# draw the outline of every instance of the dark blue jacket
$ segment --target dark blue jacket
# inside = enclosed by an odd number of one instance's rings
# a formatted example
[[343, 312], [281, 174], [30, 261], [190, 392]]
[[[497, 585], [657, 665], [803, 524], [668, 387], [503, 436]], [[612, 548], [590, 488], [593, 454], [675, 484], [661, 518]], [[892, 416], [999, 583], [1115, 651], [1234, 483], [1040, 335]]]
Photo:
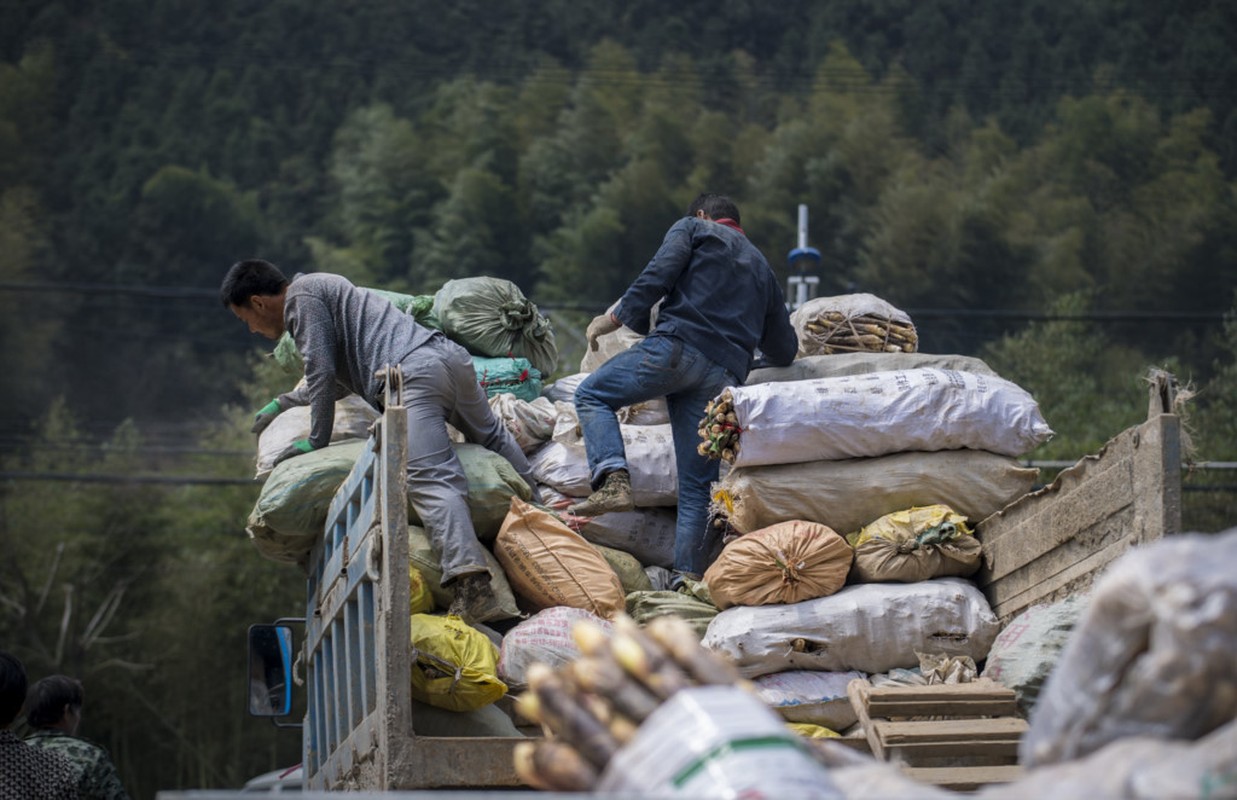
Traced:
[[787, 366], [794, 358], [798, 348], [797, 336], [790, 322], [780, 285], [766, 259], [739, 229], [721, 223], [687, 216], [670, 227], [660, 248], [623, 296], [613, 314], [626, 326], [643, 335], [649, 335], [650, 309], [664, 297], [652, 335], [671, 336], [685, 341], [744, 381], [748, 374], [756, 347], [774, 366]]

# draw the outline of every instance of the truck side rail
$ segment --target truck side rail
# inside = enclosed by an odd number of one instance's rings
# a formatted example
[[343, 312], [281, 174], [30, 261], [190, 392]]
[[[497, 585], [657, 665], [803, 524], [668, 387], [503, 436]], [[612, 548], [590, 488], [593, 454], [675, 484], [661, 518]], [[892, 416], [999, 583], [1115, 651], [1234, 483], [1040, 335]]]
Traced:
[[377, 790], [503, 786], [518, 786], [511, 752], [519, 737], [417, 737], [411, 702], [408, 519], [405, 474], [407, 417], [402, 402], [402, 379], [397, 369], [388, 371], [386, 406], [365, 450], [332, 500], [322, 540], [310, 554], [307, 593], [305, 657], [308, 698], [303, 748], [303, 766], [307, 790]]
[[1111, 562], [1132, 547], [1181, 531], [1181, 418], [1172, 413], [1175, 400], [1171, 375], [1153, 372], [1148, 420], [1115, 436], [1096, 454], [1088, 455], [1060, 473], [1052, 483], [1024, 497], [977, 524], [976, 532], [983, 545], [984, 563], [976, 578], [1002, 624], [1031, 606], [1088, 590], [1095, 579]]
[[[402, 406], [388, 407], [376, 426], [367, 447], [332, 500], [322, 542], [311, 552], [307, 590], [306, 631], [306, 676], [308, 698], [304, 739], [303, 765], [307, 789], [386, 788], [387, 761], [399, 747], [391, 733], [411, 730], [408, 690], [410, 634], [408, 624], [407, 537], [383, 536], [385, 530], [406, 530], [407, 518], [403, 471], [406, 421]], [[383, 657], [397, 652], [402, 658]]]

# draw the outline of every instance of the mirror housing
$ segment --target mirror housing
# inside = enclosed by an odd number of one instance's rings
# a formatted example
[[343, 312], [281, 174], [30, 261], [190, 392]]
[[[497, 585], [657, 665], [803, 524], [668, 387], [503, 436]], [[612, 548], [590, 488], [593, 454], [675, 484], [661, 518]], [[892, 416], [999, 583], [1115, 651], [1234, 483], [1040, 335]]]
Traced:
[[250, 715], [264, 717], [282, 717], [291, 714], [293, 675], [292, 628], [282, 624], [253, 624], [248, 631], [248, 711]]

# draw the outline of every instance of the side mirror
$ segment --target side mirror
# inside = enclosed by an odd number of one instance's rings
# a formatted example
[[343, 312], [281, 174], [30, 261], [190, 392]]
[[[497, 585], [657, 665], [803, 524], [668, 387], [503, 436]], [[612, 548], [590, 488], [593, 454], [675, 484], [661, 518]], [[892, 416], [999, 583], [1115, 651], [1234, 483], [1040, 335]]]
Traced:
[[248, 672], [248, 710], [251, 715], [269, 717], [287, 716], [291, 713], [293, 676], [292, 631], [289, 625], [254, 624], [249, 627], [248, 634], [249, 667]]

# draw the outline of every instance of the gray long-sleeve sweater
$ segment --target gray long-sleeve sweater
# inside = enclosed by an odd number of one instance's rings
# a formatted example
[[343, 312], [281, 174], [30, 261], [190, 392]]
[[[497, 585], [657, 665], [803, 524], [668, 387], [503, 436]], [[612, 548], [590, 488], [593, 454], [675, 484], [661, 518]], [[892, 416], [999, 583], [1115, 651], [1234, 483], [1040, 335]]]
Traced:
[[306, 385], [280, 396], [281, 406], [309, 405], [311, 409], [310, 444], [316, 449], [329, 445], [334, 422], [335, 400], [350, 393], [356, 393], [376, 408], [380, 407], [382, 384], [374, 374], [388, 365], [398, 365], [414, 350], [429, 340], [436, 332], [417, 323], [411, 315], [404, 314], [385, 298], [357, 287], [341, 276], [326, 273], [296, 274], [289, 284], [285, 298], [284, 321], [304, 361]]

